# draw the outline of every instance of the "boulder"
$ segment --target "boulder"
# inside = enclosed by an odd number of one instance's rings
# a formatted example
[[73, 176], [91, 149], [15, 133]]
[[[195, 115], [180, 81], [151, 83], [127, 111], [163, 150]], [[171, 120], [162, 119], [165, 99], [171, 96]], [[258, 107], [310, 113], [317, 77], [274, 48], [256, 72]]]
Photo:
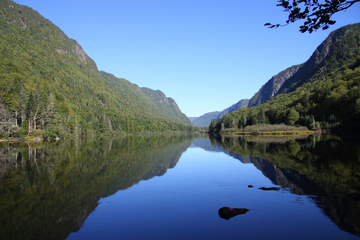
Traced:
[[240, 214], [244, 214], [249, 211], [249, 209], [243, 208], [237, 208], [223, 207], [218, 210], [218, 212], [219, 216], [224, 219], [228, 220], [233, 217]]

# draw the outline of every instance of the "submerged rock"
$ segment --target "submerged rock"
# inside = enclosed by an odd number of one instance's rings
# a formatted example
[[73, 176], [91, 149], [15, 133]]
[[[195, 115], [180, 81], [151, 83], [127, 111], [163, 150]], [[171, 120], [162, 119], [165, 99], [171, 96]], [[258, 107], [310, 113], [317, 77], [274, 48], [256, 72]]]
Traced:
[[249, 211], [249, 209], [243, 208], [237, 208], [223, 207], [218, 210], [218, 212], [219, 216], [224, 219], [228, 220], [233, 217], [240, 214], [244, 214]]
[[280, 190], [280, 187], [261, 187], [258, 189], [267, 190]]
[[253, 185], [248, 185], [248, 188], [253, 188]]

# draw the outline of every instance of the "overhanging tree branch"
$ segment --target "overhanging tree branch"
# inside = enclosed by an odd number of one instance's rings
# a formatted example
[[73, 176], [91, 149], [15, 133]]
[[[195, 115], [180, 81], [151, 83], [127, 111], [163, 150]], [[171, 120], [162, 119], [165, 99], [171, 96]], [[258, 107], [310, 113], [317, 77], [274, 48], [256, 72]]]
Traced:
[[357, 2], [360, 2], [360, 0], [329, 0], [321, 1], [321, 3], [317, 0], [292, 0], [294, 1], [279, 0], [277, 6], [283, 7], [285, 12], [289, 13], [287, 21], [286, 19], [286, 24], [274, 24], [268, 23], [264, 24], [270, 28], [276, 28], [290, 24], [300, 20], [305, 20], [299, 31], [303, 33], [307, 32], [311, 33], [319, 29], [325, 30], [329, 28], [329, 26], [334, 24], [337, 22], [331, 19], [331, 18], [335, 13], [347, 10]]

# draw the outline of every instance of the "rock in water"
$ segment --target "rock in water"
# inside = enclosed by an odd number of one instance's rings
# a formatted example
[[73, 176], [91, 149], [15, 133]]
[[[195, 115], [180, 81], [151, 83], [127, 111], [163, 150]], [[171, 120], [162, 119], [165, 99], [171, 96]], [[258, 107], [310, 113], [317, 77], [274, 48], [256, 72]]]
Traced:
[[240, 214], [244, 214], [249, 211], [249, 209], [243, 208], [237, 208], [223, 207], [219, 209], [218, 213], [220, 217], [225, 219], [228, 220], [233, 217]]
[[267, 190], [280, 190], [280, 187], [262, 187], [258, 189]]

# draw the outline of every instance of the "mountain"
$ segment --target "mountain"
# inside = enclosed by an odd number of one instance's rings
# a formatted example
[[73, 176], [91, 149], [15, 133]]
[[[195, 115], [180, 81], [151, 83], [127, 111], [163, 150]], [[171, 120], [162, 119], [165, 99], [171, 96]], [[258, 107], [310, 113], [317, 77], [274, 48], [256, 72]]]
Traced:
[[[306, 83], [319, 79], [345, 65], [352, 64], [358, 55], [359, 57], [358, 43], [355, 39], [357, 34], [355, 30], [359, 28], [359, 24], [352, 24], [333, 31], [317, 48], [309, 59], [305, 63], [287, 68], [287, 69], [274, 76], [263, 85], [260, 89], [250, 100], [249, 107], [258, 106], [270, 99], [270, 98], [279, 94], [287, 93], [295, 91], [299, 87]], [[353, 41], [347, 41], [345, 37], [347, 35], [355, 35]]]
[[243, 99], [238, 102], [220, 112], [218, 111], [206, 113], [199, 117], [192, 120], [193, 124], [197, 127], [208, 127], [212, 119], [218, 119], [225, 115], [241, 108], [247, 107], [249, 102], [249, 100], [245, 99]]
[[218, 132], [225, 128], [233, 128], [235, 123], [242, 126], [270, 123], [274, 124], [285, 123], [289, 125], [298, 125], [305, 126], [311, 129], [322, 129], [343, 132], [347, 131], [352, 134], [360, 130], [360, 26], [360, 22], [342, 27], [330, 33], [328, 37], [323, 41], [305, 63], [287, 68], [266, 82], [258, 92], [250, 99], [248, 107], [233, 111], [225, 117], [213, 122], [209, 128], [210, 132]]
[[274, 76], [263, 85], [260, 89], [249, 101], [248, 107], [251, 107], [260, 105], [265, 102], [272, 97], [276, 95], [286, 80], [287, 80], [291, 77], [298, 71], [301, 66], [302, 65], [298, 65], [290, 67]]
[[249, 103], [249, 100], [247, 99], [243, 99], [241, 100], [235, 104], [234, 104], [228, 108], [225, 109], [221, 112], [220, 113], [217, 117], [216, 119], [218, 120], [220, 118], [225, 115], [241, 108], [245, 108], [248, 107]]
[[[121, 133], [134, 133], [152, 131], [191, 130], [192, 124], [180, 110], [174, 100], [166, 97], [163, 93], [157, 93], [161, 98], [166, 99], [166, 103], [160, 104], [156, 99], [147, 95], [136, 85], [122, 78], [118, 78], [111, 74], [98, 70], [95, 62], [89, 57], [75, 40], [71, 39], [60, 29], [31, 8], [17, 4], [9, 0], [1, 0], [0, 5], [0, 101], [0, 134], [8, 134], [15, 131], [19, 134], [23, 132], [36, 135], [38, 130], [53, 136], [69, 133], [76, 134]], [[15, 130], [17, 125], [21, 126], [21, 130]], [[150, 88], [144, 92], [151, 92]]]
[[360, 54], [359, 49], [359, 35], [360, 23], [345, 26], [334, 31], [320, 44], [309, 59], [296, 73], [283, 84], [279, 90], [278, 94], [291, 92], [296, 90], [296, 88], [308, 82], [314, 81], [326, 76], [328, 74], [339, 69], [344, 66], [354, 63]]
[[183, 124], [192, 125], [191, 121], [186, 115], [182, 113], [180, 109], [176, 103], [172, 98], [168, 98], [162, 91], [158, 90], [155, 91], [149, 88], [144, 87], [140, 89], [146, 96], [152, 100], [160, 111], [159, 112], [163, 113], [163, 118], [173, 122], [178, 122]]
[[212, 112], [206, 113], [204, 114], [199, 117], [198, 117], [193, 120], [192, 121], [195, 126], [200, 127], [205, 127], [209, 126], [210, 123], [212, 119], [216, 119], [218, 116], [220, 112], [218, 111], [214, 111], [216, 112]]
[[199, 117], [188, 117], [190, 120], [190, 121], [194, 122], [192, 121], [194, 120]]

